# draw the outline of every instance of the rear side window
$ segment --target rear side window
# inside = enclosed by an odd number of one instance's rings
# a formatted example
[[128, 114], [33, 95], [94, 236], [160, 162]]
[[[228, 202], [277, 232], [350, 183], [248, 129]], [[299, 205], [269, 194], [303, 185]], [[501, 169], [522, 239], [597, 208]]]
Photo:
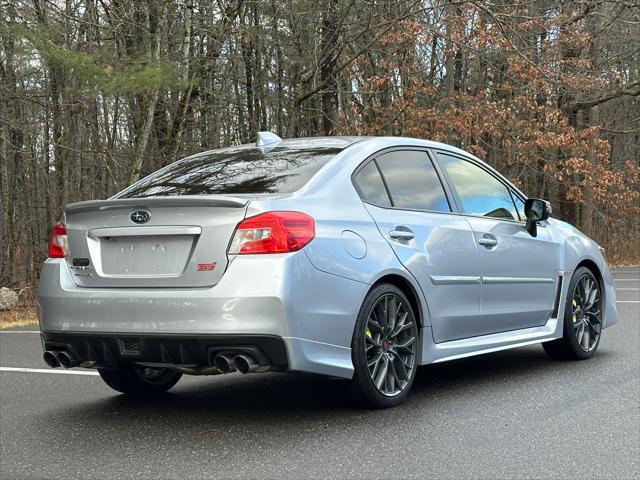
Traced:
[[438, 152], [438, 157], [450, 178], [462, 204], [465, 214], [479, 216], [483, 216], [513, 220], [518, 220], [519, 217], [508, 187], [486, 170], [464, 159], [444, 154]]
[[188, 195], [290, 193], [299, 189], [307, 183], [316, 172], [343, 149], [341, 148], [297, 148], [277, 147], [267, 152], [259, 148], [245, 148], [218, 150], [178, 161], [148, 177], [139, 181], [116, 196], [116, 198], [132, 198]]
[[370, 161], [365, 167], [360, 170], [354, 178], [354, 182], [362, 200], [372, 204], [384, 207], [390, 207], [391, 203], [386, 189], [379, 171], [374, 161]]
[[425, 152], [415, 151], [394, 151], [377, 157], [376, 162], [388, 187], [391, 198], [392, 205], [397, 208], [419, 210], [450, 212], [450, 207], [438, 175], [431, 161]]

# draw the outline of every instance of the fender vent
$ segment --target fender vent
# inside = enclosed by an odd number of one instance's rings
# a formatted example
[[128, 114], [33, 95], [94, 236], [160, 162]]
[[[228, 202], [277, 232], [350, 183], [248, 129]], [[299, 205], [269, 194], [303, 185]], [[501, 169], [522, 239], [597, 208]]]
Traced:
[[555, 298], [554, 305], [554, 309], [552, 313], [551, 318], [557, 318], [558, 316], [559, 311], [560, 299], [562, 293], [562, 289], [564, 276], [558, 276], [558, 281], [557, 279]]

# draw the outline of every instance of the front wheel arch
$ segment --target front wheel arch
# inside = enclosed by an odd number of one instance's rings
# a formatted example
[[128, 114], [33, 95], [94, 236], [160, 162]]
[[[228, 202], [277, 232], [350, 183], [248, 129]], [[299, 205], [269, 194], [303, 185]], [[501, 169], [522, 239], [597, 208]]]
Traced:
[[600, 288], [604, 296], [604, 286], [603, 277], [601, 272], [599, 268], [595, 262], [589, 259], [584, 259], [575, 267], [574, 271], [580, 269], [578, 268], [584, 267], [588, 268], [593, 273], [597, 280]]
[[603, 325], [606, 325], [606, 319], [604, 306], [606, 305], [607, 296], [606, 291], [604, 280], [601, 272], [599, 268], [595, 262], [589, 259], [584, 259], [575, 267], [575, 271], [582, 267], [586, 267], [592, 272], [595, 277], [601, 292], [602, 299], [603, 309], [602, 317]]
[[[584, 360], [592, 357], [597, 350], [602, 335], [603, 315], [603, 294], [596, 272], [584, 264], [576, 268], [570, 279], [562, 317], [562, 337], [543, 343], [542, 345], [547, 354], [554, 360]], [[590, 304], [584, 309], [586, 298], [591, 295], [585, 292], [583, 286], [582, 299], [578, 293], [581, 280], [589, 276], [596, 285], [597, 290]], [[597, 337], [592, 346], [589, 339], [591, 335], [587, 335], [587, 350], [582, 345], [582, 336], [576, 339], [577, 331], [582, 326], [584, 335], [585, 327], [589, 330], [585, 333], [595, 333]], [[589, 312], [593, 308], [598, 309], [600, 317], [592, 329], [593, 319], [585, 323], [589, 314], [585, 315], [584, 311]], [[594, 302], [599, 292], [600, 296], [597, 305]], [[592, 292], [591, 286], [587, 292]], [[577, 304], [575, 295], [578, 295]], [[599, 326], [596, 332], [595, 326]], [[575, 313], [571, 311], [575, 308]]]

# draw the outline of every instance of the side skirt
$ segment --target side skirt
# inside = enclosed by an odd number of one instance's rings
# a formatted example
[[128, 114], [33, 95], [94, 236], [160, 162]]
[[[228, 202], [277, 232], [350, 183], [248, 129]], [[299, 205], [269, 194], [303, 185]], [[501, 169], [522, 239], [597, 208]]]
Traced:
[[438, 343], [434, 342], [430, 326], [421, 328], [422, 354], [420, 365], [443, 362], [478, 355], [549, 341], [562, 337], [563, 331], [564, 306], [566, 302], [567, 286], [568, 282], [562, 282], [559, 299], [555, 302], [555, 318], [551, 318], [542, 326], [510, 331]]

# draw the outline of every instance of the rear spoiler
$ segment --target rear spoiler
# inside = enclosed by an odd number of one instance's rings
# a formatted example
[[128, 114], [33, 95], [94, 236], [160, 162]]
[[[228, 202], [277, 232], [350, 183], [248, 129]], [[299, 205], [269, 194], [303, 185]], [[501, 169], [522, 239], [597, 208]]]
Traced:
[[171, 196], [169, 197], [131, 198], [123, 199], [93, 200], [73, 203], [66, 205], [64, 211], [66, 214], [93, 211], [101, 211], [124, 208], [139, 209], [158, 207], [212, 207], [235, 208], [244, 208], [250, 200], [236, 197], [218, 196]]

